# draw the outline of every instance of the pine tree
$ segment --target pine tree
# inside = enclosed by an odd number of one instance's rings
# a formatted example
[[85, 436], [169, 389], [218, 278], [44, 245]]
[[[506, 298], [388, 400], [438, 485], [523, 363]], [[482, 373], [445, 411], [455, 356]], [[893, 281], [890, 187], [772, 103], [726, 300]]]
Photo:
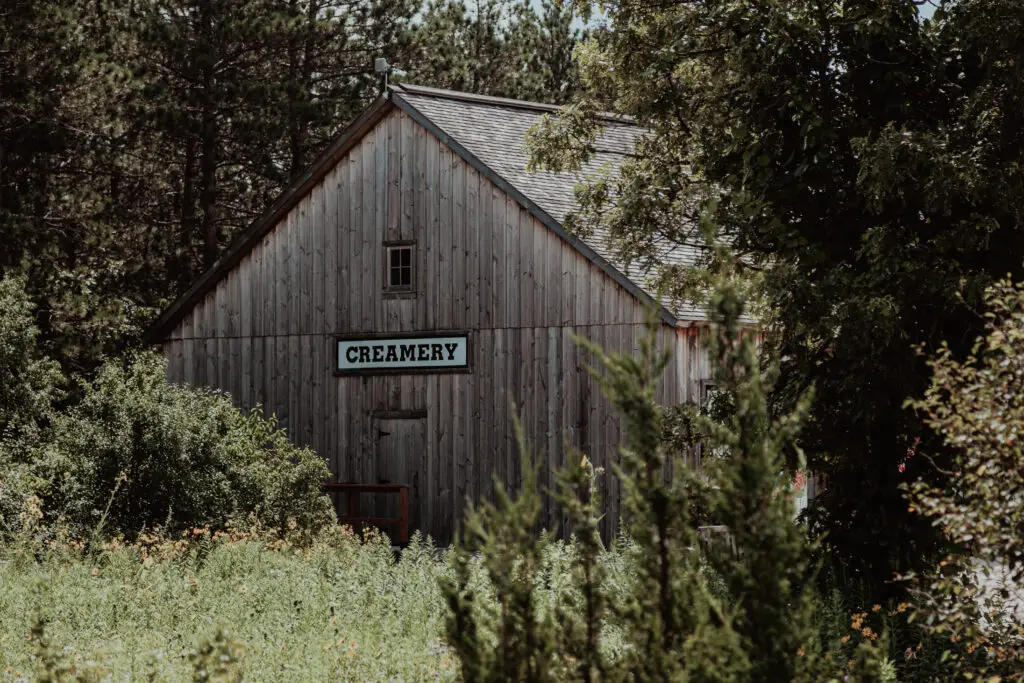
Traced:
[[581, 33], [573, 27], [574, 14], [570, 5], [560, 0], [545, 0], [540, 18], [531, 3], [506, 0], [430, 0], [415, 34], [415, 61], [405, 69], [407, 79], [416, 83], [480, 94], [548, 102], [563, 102], [569, 98], [577, 84], [572, 53]]
[[276, 117], [282, 125], [283, 150], [282, 163], [288, 178], [294, 178], [328, 142], [335, 132], [356, 116], [379, 92], [379, 79], [371, 69], [374, 57], [383, 57], [399, 65], [407, 59], [412, 18], [417, 8], [412, 0], [394, 0], [371, 2], [364, 0], [268, 0], [268, 11], [277, 21], [272, 37], [271, 54], [283, 55], [268, 78], [277, 88], [280, 109]]
[[576, 46], [587, 39], [587, 33], [575, 25], [586, 17], [578, 16], [572, 3], [565, 0], [541, 0], [538, 13], [529, 5], [521, 6], [529, 12], [511, 26], [508, 42], [521, 50], [524, 67], [515, 78], [517, 97], [530, 100], [561, 104], [570, 101], [580, 85], [578, 67], [574, 58]]
[[143, 276], [151, 255], [148, 229], [117, 204], [133, 194], [122, 168], [121, 126], [112, 103], [125, 86], [122, 70], [107, 57], [116, 39], [107, 28], [111, 4], [104, 1], [43, 2], [10, 2], [3, 7], [3, 30], [0, 34], [0, 79], [4, 92], [0, 105], [0, 273], [18, 272], [25, 276], [31, 298], [36, 302], [41, 344], [72, 373], [94, 367], [100, 354], [114, 351], [147, 312], [135, 296], [149, 284]]
[[[712, 346], [717, 382], [734, 399], [723, 421], [699, 420], [699, 426], [717, 455], [710, 457], [705, 481], [678, 462], [672, 477], [666, 477], [668, 452], [663, 439], [663, 409], [654, 402], [654, 387], [667, 359], [657, 351], [653, 333], [644, 339], [639, 356], [608, 355], [587, 344], [601, 361], [594, 373], [621, 416], [624, 436], [617, 473], [624, 496], [625, 553], [631, 568], [631, 583], [626, 591], [605, 585], [604, 553], [596, 527], [601, 505], [593, 495], [595, 473], [585, 458], [559, 475], [558, 498], [576, 535], [571, 574], [577, 589], [557, 596], [550, 613], [538, 610], [536, 568], [549, 543], [548, 535], [535, 533], [541, 503], [534, 470], [524, 452], [524, 488], [513, 503], [498, 485], [498, 502], [472, 517], [463, 544], [455, 553], [455, 579], [445, 586], [450, 608], [448, 632], [467, 681], [687, 681], [692, 682], [891, 681], [891, 668], [877, 642], [865, 640], [850, 659], [838, 656], [841, 644], [824, 641], [815, 619], [817, 604], [810, 543], [795, 518], [792, 498], [780, 475], [785, 466], [782, 450], [793, 446], [802, 415], [799, 411], [780, 419], [771, 417], [766, 396], [771, 379], [762, 373], [754, 336], [742, 329], [744, 288], [727, 271], [719, 274], [711, 312], [716, 324]], [[689, 512], [695, 498], [706, 498], [717, 521], [727, 528], [729, 543], [703, 543]], [[608, 623], [614, 623], [625, 645], [614, 658], [602, 648]], [[480, 566], [496, 596], [496, 606], [488, 606], [487, 591], [474, 576]], [[711, 586], [713, 576], [724, 584], [724, 594]], [[557, 616], [558, 629], [552, 629], [551, 611]], [[470, 550], [479, 553], [479, 566], [471, 558]]]

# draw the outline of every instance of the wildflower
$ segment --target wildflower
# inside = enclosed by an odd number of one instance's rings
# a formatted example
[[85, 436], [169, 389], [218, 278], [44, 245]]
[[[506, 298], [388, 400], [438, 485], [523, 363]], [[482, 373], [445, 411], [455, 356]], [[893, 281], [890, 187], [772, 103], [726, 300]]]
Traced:
[[877, 604], [873, 605], [871, 612], [877, 612], [881, 610], [881, 605]]

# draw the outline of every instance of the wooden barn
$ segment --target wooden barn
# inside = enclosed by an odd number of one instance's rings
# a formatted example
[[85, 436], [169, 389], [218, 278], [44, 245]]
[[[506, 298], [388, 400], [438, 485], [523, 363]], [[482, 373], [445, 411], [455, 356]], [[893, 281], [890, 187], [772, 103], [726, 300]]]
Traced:
[[[521, 475], [510, 416], [517, 411], [547, 483], [572, 444], [599, 465], [608, 465], [619, 442], [618, 419], [584, 366], [592, 360], [571, 339], [578, 334], [611, 350], [636, 350], [651, 309], [643, 275], [615, 263], [601, 235], [584, 241], [562, 229], [565, 215], [573, 209], [578, 174], [527, 173], [523, 143], [529, 128], [553, 106], [409, 86], [393, 86], [333, 141], [325, 152], [149, 330], [150, 340], [163, 345], [172, 382], [221, 388], [245, 409], [260, 405], [277, 416], [294, 441], [322, 453], [338, 482], [407, 483], [411, 526], [447, 543], [466, 502], [489, 494], [493, 474], [514, 486]], [[673, 350], [672, 364], [659, 386], [659, 400], [666, 404], [700, 400], [711, 372], [698, 338], [705, 321], [699, 310], [670, 310], [660, 305], [660, 345]], [[627, 121], [609, 119], [585, 174], [617, 168], [641, 131]], [[613, 479], [605, 477], [608, 532], [619, 517], [618, 490]], [[689, 254], [676, 252], [665, 257], [686, 260]]]

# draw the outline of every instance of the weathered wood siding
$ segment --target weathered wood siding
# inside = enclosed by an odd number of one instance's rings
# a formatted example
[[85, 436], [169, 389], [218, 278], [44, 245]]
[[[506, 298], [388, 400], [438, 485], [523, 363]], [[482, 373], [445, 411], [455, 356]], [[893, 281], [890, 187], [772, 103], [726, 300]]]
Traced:
[[[374, 415], [397, 411], [426, 411], [426, 449], [408, 456], [420, 459], [421, 529], [446, 543], [465, 501], [488, 494], [493, 473], [515, 485], [521, 474], [513, 436], [511, 410], [518, 412], [535, 455], [543, 460], [545, 484], [552, 484], [550, 472], [565, 462], [567, 443], [589, 455], [598, 465], [608, 465], [619, 439], [617, 419], [584, 367], [590, 359], [571, 339], [578, 334], [608, 349], [637, 350], [649, 312], [641, 303], [405, 114], [396, 110], [383, 119], [184, 319], [165, 344], [171, 381], [224, 388], [246, 409], [259, 404], [279, 418], [295, 441], [321, 452], [340, 481], [373, 481], [375, 470]], [[469, 330], [472, 373], [335, 377], [335, 334]], [[673, 361], [659, 388], [659, 398], [667, 403], [696, 399], [707, 362], [694, 329], [660, 326], [659, 345], [676, 349]], [[387, 298], [384, 294], [383, 241], [416, 239], [415, 298]], [[620, 513], [614, 483], [606, 492], [609, 531]]]

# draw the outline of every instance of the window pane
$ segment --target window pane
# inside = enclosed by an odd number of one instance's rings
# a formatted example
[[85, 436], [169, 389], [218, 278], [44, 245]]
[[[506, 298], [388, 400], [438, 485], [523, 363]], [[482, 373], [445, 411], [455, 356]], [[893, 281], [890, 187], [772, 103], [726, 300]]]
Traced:
[[398, 290], [412, 290], [412, 254], [414, 246], [386, 246], [387, 258], [386, 264], [387, 276], [387, 288]]

